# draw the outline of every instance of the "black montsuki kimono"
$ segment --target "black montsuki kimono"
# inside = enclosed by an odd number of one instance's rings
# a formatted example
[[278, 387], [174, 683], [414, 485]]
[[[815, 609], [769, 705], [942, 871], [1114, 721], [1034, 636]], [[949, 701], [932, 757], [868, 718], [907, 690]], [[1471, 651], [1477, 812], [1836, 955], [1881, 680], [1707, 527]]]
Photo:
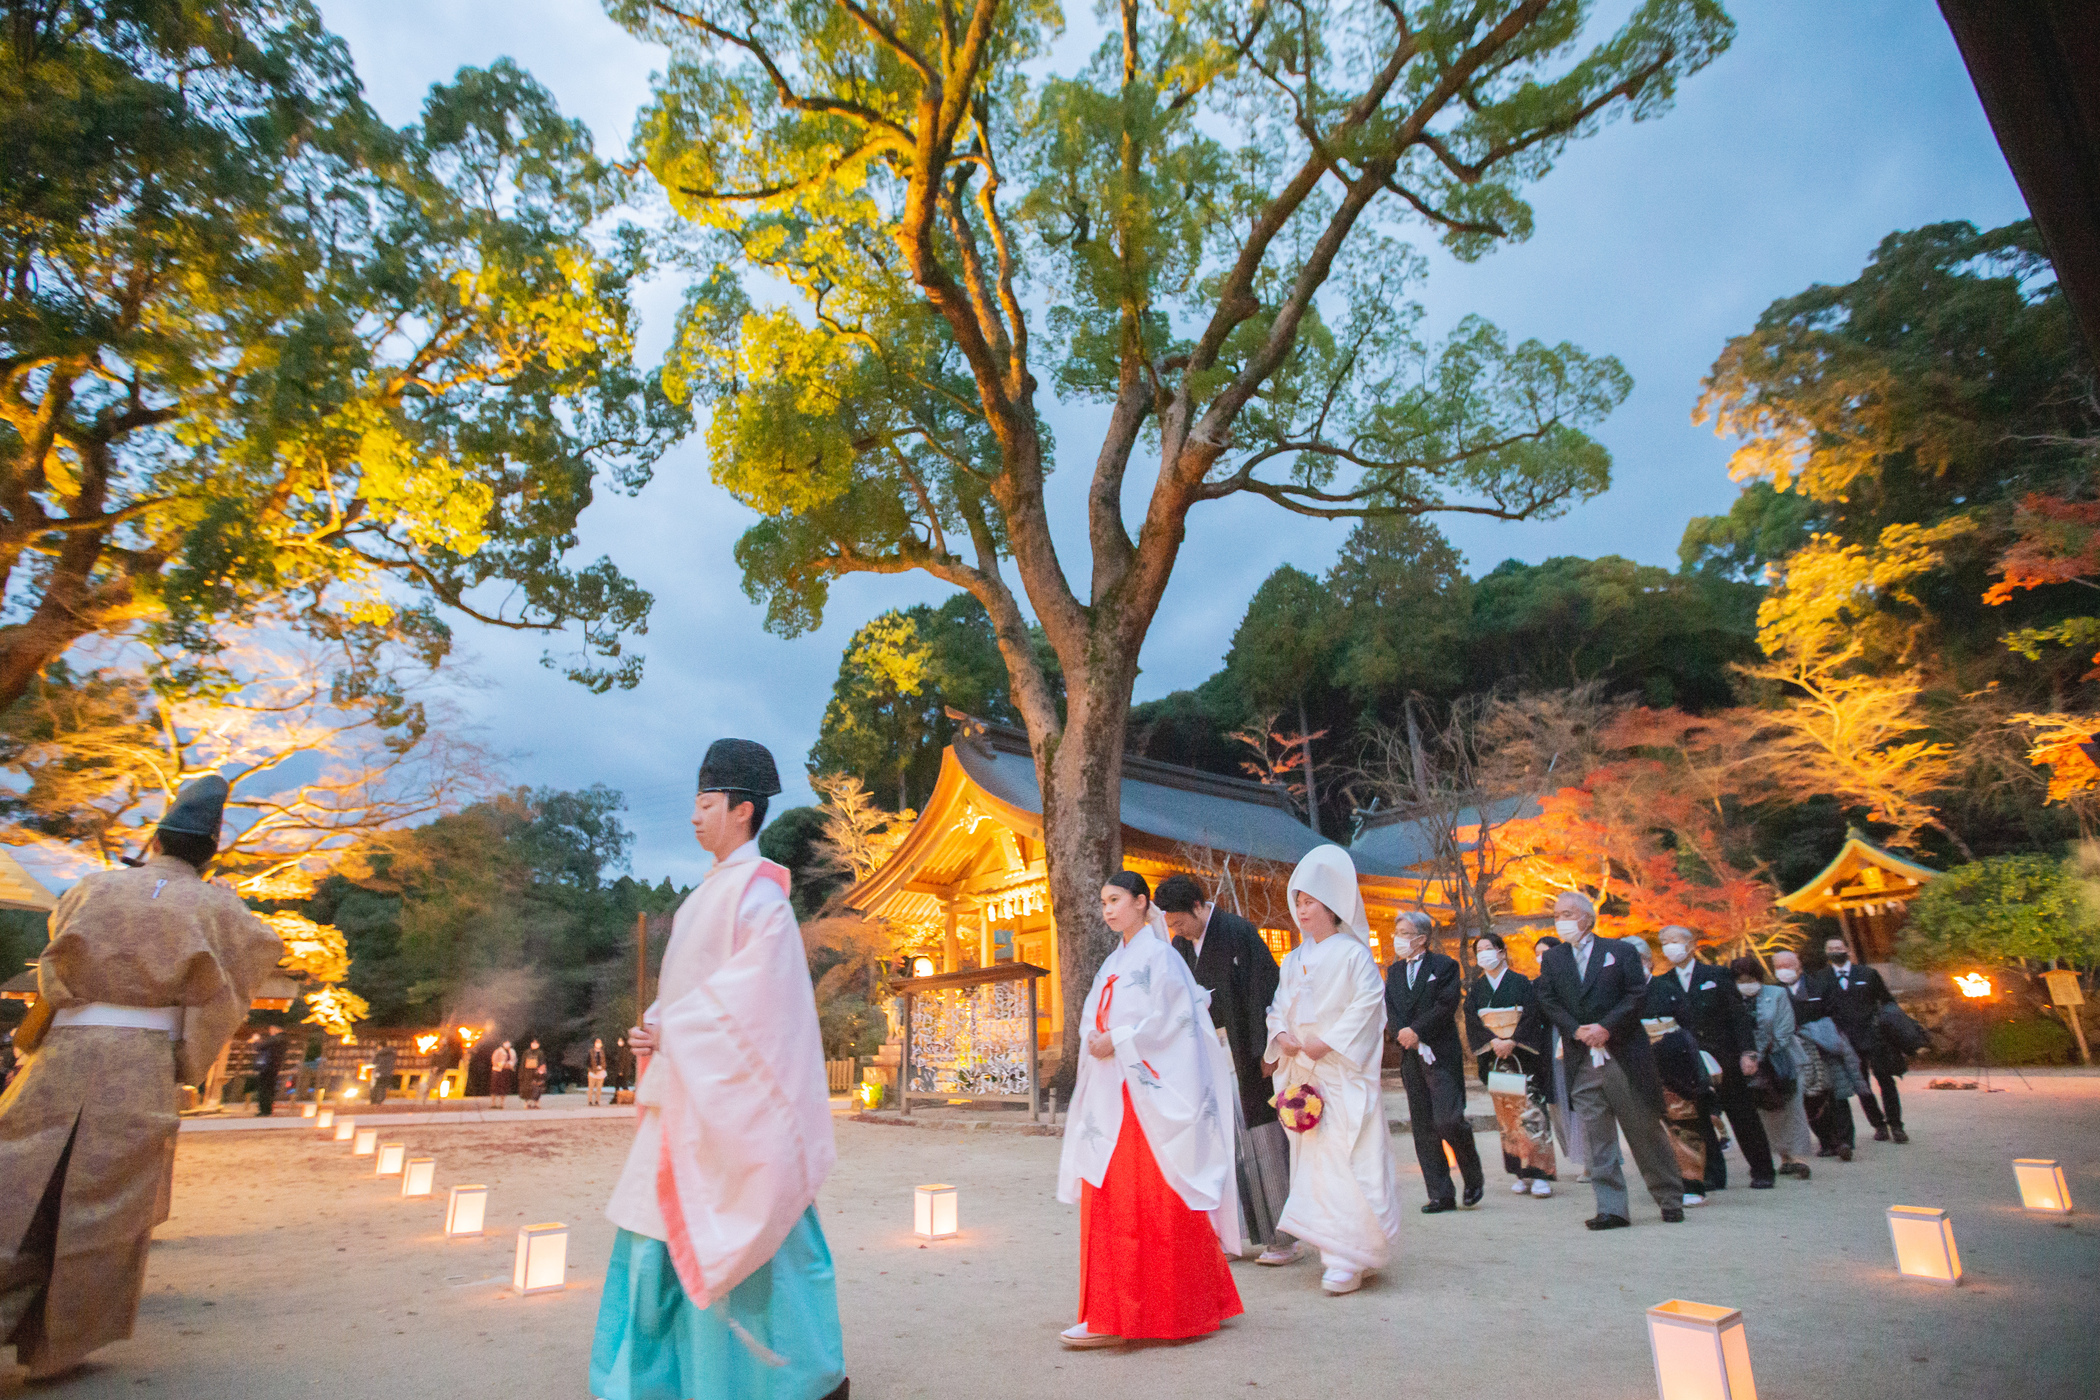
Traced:
[[1210, 1012], [1214, 1025], [1224, 1029], [1240, 1086], [1243, 1109], [1249, 1129], [1275, 1121], [1278, 1113], [1270, 1101], [1275, 1089], [1261, 1068], [1263, 1051], [1269, 1039], [1266, 1017], [1280, 980], [1276, 960], [1254, 925], [1237, 915], [1213, 909], [1206, 931], [1200, 958], [1193, 943], [1182, 937], [1173, 938], [1173, 946], [1191, 966], [1196, 982], [1212, 993]]
[[1468, 1044], [1473, 1049], [1480, 1081], [1484, 1084], [1496, 1058], [1487, 1048], [1493, 1037], [1479, 1017], [1480, 1010], [1494, 1008], [1522, 1008], [1523, 1014], [1511, 1038], [1516, 1046], [1515, 1057], [1537, 1095], [1544, 1101], [1552, 1097], [1551, 1063], [1548, 1057], [1548, 1024], [1538, 1003], [1531, 979], [1507, 968], [1498, 986], [1492, 985], [1486, 975], [1477, 975], [1468, 988], [1464, 1002]]

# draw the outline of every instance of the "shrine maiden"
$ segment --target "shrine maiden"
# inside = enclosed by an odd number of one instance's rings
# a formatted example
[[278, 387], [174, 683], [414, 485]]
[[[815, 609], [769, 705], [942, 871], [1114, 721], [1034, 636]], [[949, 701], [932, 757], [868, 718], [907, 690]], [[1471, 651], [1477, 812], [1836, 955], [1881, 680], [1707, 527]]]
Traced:
[[216, 851], [229, 784], [214, 774], [185, 785], [162, 819], [141, 863], [87, 875], [57, 902], [38, 967], [39, 999], [16, 1037], [19, 1050], [34, 1052], [0, 1101], [0, 1334], [35, 1380], [69, 1371], [97, 1347], [132, 1335], [153, 1227], [168, 1217], [182, 1083], [200, 1083], [249, 1014], [253, 992], [282, 957], [281, 942], [228, 885], [202, 878]]
[[816, 1400], [847, 1395], [832, 1261], [812, 1203], [836, 1159], [823, 1055], [804, 946], [788, 898], [788, 872], [759, 856], [756, 840], [768, 797], [781, 791], [771, 754], [750, 740], [721, 740], [708, 749], [691, 825], [716, 863], [675, 914], [655, 999], [629, 1037], [635, 1051], [650, 1058], [638, 1089], [639, 1129], [606, 1214], [619, 1228], [607, 1274], [590, 1365], [590, 1393], [605, 1400], [760, 1400]]
[[1320, 1250], [1324, 1267], [1322, 1287], [1332, 1295], [1356, 1291], [1365, 1273], [1385, 1267], [1401, 1225], [1380, 1082], [1385, 1020], [1384, 984], [1367, 942], [1368, 922], [1351, 859], [1341, 848], [1325, 844], [1306, 854], [1289, 878], [1288, 899], [1303, 941], [1285, 957], [1269, 1019], [1268, 1054], [1280, 1103], [1300, 1085], [1311, 1084], [1322, 1101], [1321, 1115], [1310, 1131], [1291, 1131], [1290, 1192], [1278, 1227]]
[[1114, 875], [1102, 890], [1103, 919], [1122, 941], [1102, 964], [1084, 1005], [1085, 1045], [1067, 1118], [1059, 1174], [1058, 1198], [1081, 1207], [1081, 1280], [1078, 1323], [1060, 1335], [1068, 1347], [1110, 1346], [1122, 1340], [1188, 1338], [1208, 1333], [1243, 1310], [1224, 1254], [1240, 1252], [1232, 1116], [1236, 1086], [1227, 1052], [1208, 1018], [1209, 997], [1168, 941], [1144, 878], [1127, 871]]

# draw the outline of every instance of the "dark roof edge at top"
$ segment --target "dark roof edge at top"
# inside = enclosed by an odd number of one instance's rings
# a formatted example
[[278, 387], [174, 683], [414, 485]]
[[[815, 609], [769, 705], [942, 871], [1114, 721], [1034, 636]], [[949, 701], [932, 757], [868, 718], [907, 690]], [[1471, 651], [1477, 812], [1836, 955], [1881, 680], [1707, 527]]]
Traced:
[[[1161, 787], [1204, 794], [1255, 805], [1269, 806], [1294, 816], [1282, 789], [1245, 779], [1233, 778], [1127, 754], [1123, 758], [1123, 777]], [[975, 743], [1003, 753], [1032, 757], [1032, 750], [1025, 732], [1017, 727], [967, 716], [956, 716], [961, 727], [956, 737], [956, 743]]]

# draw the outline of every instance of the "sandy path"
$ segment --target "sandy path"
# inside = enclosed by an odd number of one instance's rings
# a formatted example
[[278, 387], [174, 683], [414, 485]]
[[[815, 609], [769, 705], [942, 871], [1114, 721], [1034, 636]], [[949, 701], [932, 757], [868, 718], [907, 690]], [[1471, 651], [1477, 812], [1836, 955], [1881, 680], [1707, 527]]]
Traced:
[[[1601, 1400], [1654, 1394], [1641, 1309], [1673, 1295], [1745, 1309], [1763, 1397], [2090, 1396], [2100, 1391], [2100, 1076], [2038, 1076], [2005, 1094], [1927, 1092], [1920, 1073], [1905, 1082], [1913, 1146], [1865, 1145], [1855, 1164], [1818, 1163], [1816, 1180], [1756, 1194], [1737, 1186], [1675, 1228], [1637, 1208], [1637, 1229], [1592, 1237], [1578, 1224], [1592, 1209], [1586, 1187], [1543, 1202], [1511, 1197], [1495, 1169], [1482, 1210], [1424, 1219], [1408, 1141], [1397, 1138], [1408, 1218], [1397, 1267], [1352, 1298], [1324, 1298], [1315, 1267], [1234, 1269], [1249, 1311], [1221, 1335], [1189, 1344], [1073, 1355], [1052, 1343], [1074, 1303], [1076, 1214], [1053, 1200], [1056, 1140], [840, 1124], [841, 1161], [821, 1205], [839, 1269], [848, 1354], [857, 1396], [1147, 1397], [1432, 1395]], [[398, 1139], [438, 1160], [438, 1198], [407, 1202], [342, 1145], [281, 1133], [185, 1134], [179, 1149], [174, 1216], [157, 1235], [137, 1337], [102, 1351], [90, 1371], [43, 1393], [79, 1396], [279, 1397], [580, 1397], [611, 1228], [599, 1214], [630, 1135], [624, 1122], [562, 1120], [404, 1129]], [[491, 1229], [553, 1219], [572, 1225], [569, 1289], [525, 1300], [509, 1295], [510, 1234], [464, 1245], [439, 1239], [443, 1187], [466, 1180], [492, 1186]], [[1892, 1201], [1952, 1208], [1970, 1282], [1952, 1291], [1896, 1278], [1882, 1209]], [[2014, 1155], [2059, 1156], [2086, 1211], [2063, 1221], [2018, 1210], [2008, 1162]], [[911, 1184], [948, 1179], [962, 1187], [963, 1237], [923, 1249], [908, 1234]], [[0, 1395], [25, 1393], [15, 1370]]]

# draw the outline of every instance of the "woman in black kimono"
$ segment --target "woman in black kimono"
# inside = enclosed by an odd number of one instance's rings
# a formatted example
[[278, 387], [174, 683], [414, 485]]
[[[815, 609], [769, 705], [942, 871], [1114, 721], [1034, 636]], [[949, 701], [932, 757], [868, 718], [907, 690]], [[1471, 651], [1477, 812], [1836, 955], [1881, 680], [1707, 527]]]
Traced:
[[[1468, 1043], [1474, 1051], [1480, 1080], [1486, 1085], [1493, 1070], [1522, 1073], [1527, 1087], [1521, 1103], [1513, 1094], [1493, 1095], [1506, 1170], [1515, 1178], [1512, 1193], [1550, 1198], [1557, 1173], [1546, 1106], [1552, 1098], [1551, 1065], [1547, 1056], [1548, 1024], [1538, 1004], [1531, 979], [1510, 968], [1504, 938], [1491, 932], [1477, 936], [1473, 944], [1480, 975], [1473, 980], [1464, 1002]], [[1479, 1013], [1496, 1008], [1521, 1011], [1516, 1025], [1503, 1036], [1489, 1030]]]

